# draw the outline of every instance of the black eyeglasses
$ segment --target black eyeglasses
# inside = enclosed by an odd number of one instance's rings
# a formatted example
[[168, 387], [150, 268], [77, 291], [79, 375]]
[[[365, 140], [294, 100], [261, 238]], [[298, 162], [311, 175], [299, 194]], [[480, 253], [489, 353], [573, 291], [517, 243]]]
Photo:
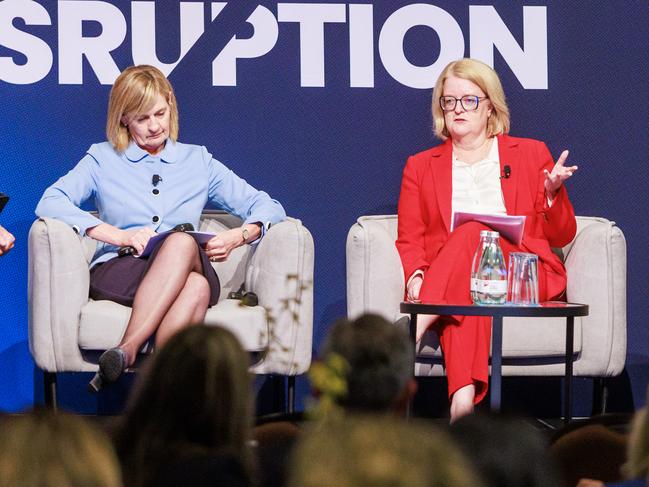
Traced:
[[461, 104], [461, 105], [465, 111], [474, 111], [478, 109], [479, 103], [482, 100], [488, 99], [488, 97], [480, 97], [473, 95], [466, 95], [460, 98], [456, 98], [452, 96], [441, 96], [439, 99], [439, 104], [443, 111], [451, 111], [455, 110], [458, 100]]

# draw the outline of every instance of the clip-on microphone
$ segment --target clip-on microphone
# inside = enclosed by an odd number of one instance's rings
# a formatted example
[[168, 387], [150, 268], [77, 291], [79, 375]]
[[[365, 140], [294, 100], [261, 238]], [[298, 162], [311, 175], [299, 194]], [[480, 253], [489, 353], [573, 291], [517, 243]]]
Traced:
[[511, 167], [508, 165], [504, 165], [503, 170], [503, 175], [501, 175], [500, 179], [509, 179], [511, 175]]

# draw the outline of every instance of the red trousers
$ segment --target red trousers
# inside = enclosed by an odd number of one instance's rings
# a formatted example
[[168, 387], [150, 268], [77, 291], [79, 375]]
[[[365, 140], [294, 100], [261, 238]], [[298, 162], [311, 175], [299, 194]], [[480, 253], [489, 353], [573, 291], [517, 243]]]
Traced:
[[[483, 317], [443, 316], [436, 322], [434, 327], [439, 336], [443, 353], [448, 383], [448, 400], [460, 388], [473, 383], [476, 388], [475, 404], [479, 403], [486, 395], [488, 388], [488, 362], [490, 350], [491, 330], [491, 318]], [[480, 239], [479, 235], [481, 230], [491, 230], [478, 222], [470, 222], [459, 227], [452, 232], [444, 246], [428, 268], [420, 293], [420, 300], [425, 303], [471, 304], [470, 287], [470, 276], [472, 260]], [[547, 300], [546, 279], [546, 272], [539, 262], [538, 274], [539, 282], [539, 297], [541, 301]], [[501, 237], [500, 244], [507, 263], [510, 252], [527, 251]]]

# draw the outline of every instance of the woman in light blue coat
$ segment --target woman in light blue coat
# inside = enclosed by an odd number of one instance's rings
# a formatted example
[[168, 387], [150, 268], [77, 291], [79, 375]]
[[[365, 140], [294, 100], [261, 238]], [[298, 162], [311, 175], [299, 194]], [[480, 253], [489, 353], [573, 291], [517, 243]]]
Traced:
[[[218, 301], [220, 287], [218, 278], [209, 261], [224, 261], [235, 247], [258, 242], [268, 227], [286, 218], [284, 208], [266, 193], [255, 189], [214, 158], [205, 147], [178, 143], [178, 109], [172, 86], [156, 67], [142, 65], [128, 68], [117, 79], [111, 91], [107, 120], [107, 142], [92, 145], [83, 158], [73, 169], [46, 190], [36, 209], [37, 216], [58, 218], [72, 226], [79, 234], [88, 236], [100, 242], [91, 265], [90, 294], [91, 299], [108, 299], [133, 308], [125, 334], [118, 346], [105, 352], [100, 358], [98, 375], [91, 384], [100, 387], [102, 382], [113, 382], [133, 363], [139, 349], [154, 334], [158, 347], [180, 329], [204, 319], [207, 308]], [[158, 243], [148, 257], [139, 257], [151, 237], [187, 222], [197, 228], [202, 210], [209, 202], [243, 219], [243, 226], [220, 232], [202, 247], [190, 234], [178, 232]], [[98, 213], [97, 217], [79, 208], [86, 200], [94, 200]], [[131, 248], [134, 255], [117, 256], [120, 248]]]

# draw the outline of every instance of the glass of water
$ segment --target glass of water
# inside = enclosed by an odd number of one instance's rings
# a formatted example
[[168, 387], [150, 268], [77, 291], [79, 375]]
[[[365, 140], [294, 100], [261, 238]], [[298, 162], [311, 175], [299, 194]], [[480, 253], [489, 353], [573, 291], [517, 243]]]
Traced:
[[508, 281], [508, 303], [513, 305], [530, 306], [538, 305], [539, 301], [538, 292], [538, 256], [530, 253], [516, 252], [511, 252], [509, 256]]

